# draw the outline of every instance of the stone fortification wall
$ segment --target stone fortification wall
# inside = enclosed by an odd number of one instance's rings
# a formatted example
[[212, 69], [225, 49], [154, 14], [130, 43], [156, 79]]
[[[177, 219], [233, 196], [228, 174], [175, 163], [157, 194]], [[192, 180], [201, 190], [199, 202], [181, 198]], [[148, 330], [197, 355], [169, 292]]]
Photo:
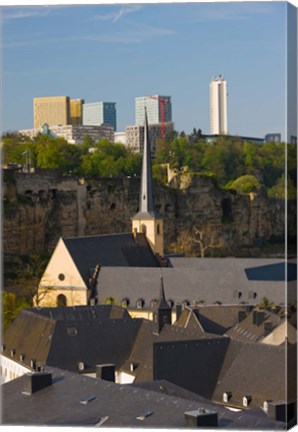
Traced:
[[[34, 174], [14, 173], [6, 171], [3, 177], [3, 248], [5, 253], [20, 254], [40, 253], [44, 251], [51, 252], [61, 236], [65, 237], [127, 232], [131, 232], [131, 217], [137, 212], [139, 196], [139, 178], [129, 178], [81, 180], [70, 177], [62, 177], [56, 172], [39, 172]], [[181, 184], [183, 188], [173, 189], [155, 184], [155, 196], [156, 208], [164, 218], [165, 240], [165, 248], [168, 253], [182, 251], [187, 254], [200, 256], [199, 244], [194, 241], [194, 227], [202, 232], [204, 245], [210, 244], [214, 247], [206, 249], [206, 255], [211, 252], [219, 254], [238, 255], [243, 248], [250, 248], [272, 240], [281, 240], [285, 232], [285, 204], [278, 200], [269, 200], [264, 193], [253, 197], [239, 195], [226, 191], [219, 191], [210, 179], [203, 176], [196, 176]], [[295, 212], [290, 211], [288, 222], [290, 227], [295, 225]]]

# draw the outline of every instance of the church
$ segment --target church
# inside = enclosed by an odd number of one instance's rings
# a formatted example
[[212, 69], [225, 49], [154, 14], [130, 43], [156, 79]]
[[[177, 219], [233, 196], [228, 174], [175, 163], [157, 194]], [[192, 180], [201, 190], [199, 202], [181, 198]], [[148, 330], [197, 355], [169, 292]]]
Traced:
[[44, 307], [112, 304], [127, 308], [132, 316], [152, 319], [156, 306], [160, 300], [160, 280], [162, 279], [168, 303], [175, 318], [175, 310], [184, 306], [200, 307], [208, 305], [259, 305], [264, 297], [275, 304], [283, 307], [295, 303], [296, 293], [297, 267], [296, 263], [274, 258], [191, 258], [167, 256], [164, 251], [164, 238], [163, 219], [155, 210], [149, 133], [147, 115], [145, 109], [144, 134], [144, 144], [140, 188], [139, 207], [137, 212], [132, 218], [132, 233], [126, 233], [70, 238], [60, 238], [41, 280], [35, 302], [36, 306]]
[[[140, 193], [140, 202], [137, 214], [132, 217], [132, 232], [128, 233], [70, 238], [60, 238], [41, 280], [39, 285], [38, 294], [35, 298], [35, 305], [43, 307], [84, 305], [95, 304], [97, 299], [96, 286], [99, 273], [105, 267], [117, 267], [158, 268], [166, 265], [167, 261], [164, 257], [163, 222], [160, 215], [156, 212], [154, 207], [151, 153], [147, 115], [145, 110], [144, 132], [145, 130]], [[107, 297], [107, 302], [112, 299], [111, 295]]]

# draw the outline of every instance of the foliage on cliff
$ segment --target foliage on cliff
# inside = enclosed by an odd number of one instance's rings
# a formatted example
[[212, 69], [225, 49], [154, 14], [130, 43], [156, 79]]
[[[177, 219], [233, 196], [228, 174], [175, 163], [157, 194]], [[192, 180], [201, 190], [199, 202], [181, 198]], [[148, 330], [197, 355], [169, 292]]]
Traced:
[[[281, 186], [285, 173], [285, 165], [287, 161], [288, 179], [291, 189], [288, 198], [293, 199], [294, 194], [292, 189], [296, 183], [296, 146], [283, 143], [276, 144], [270, 143], [262, 145], [251, 142], [244, 142], [239, 139], [220, 137], [212, 143], [207, 143], [200, 134], [184, 135], [173, 132], [158, 141], [156, 154], [153, 163], [153, 171], [156, 178], [163, 181], [165, 175], [164, 168], [158, 168], [168, 163], [172, 169], [180, 170], [184, 167], [188, 167], [188, 172], [212, 175], [220, 188], [231, 187], [232, 183], [236, 189], [243, 183], [243, 177], [246, 175], [245, 186], [241, 193], [249, 193], [251, 189], [263, 186], [271, 191], [271, 197], [284, 198], [284, 193]], [[2, 138], [3, 163], [26, 164], [26, 151], [30, 152], [31, 166], [38, 168], [60, 169], [66, 174], [73, 174], [88, 177], [96, 176], [101, 177], [139, 176], [141, 169], [141, 155], [133, 153], [121, 144], [114, 144], [105, 139], [95, 142], [87, 135], [82, 145], [69, 144], [62, 138], [52, 138], [41, 134], [32, 140], [24, 136], [11, 134]]]

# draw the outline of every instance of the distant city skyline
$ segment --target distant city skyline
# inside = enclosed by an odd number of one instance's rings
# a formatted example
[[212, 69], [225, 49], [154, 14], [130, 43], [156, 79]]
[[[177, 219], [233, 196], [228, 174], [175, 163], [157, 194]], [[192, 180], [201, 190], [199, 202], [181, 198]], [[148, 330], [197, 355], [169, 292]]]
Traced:
[[99, 100], [113, 100], [117, 107], [117, 131], [135, 123], [135, 98], [141, 95], [171, 95], [172, 115], [176, 130], [190, 133], [195, 126], [207, 134], [210, 128], [209, 83], [214, 75], [223, 75], [228, 82], [229, 92], [228, 106], [229, 116], [229, 133], [238, 135], [262, 137], [268, 132], [281, 132], [283, 138], [285, 131], [286, 88], [286, 30], [287, 2], [233, 2], [229, 3], [197, 3], [143, 4], [31, 6], [2, 7], [3, 63], [2, 131], [33, 128], [33, 97], [68, 95], [72, 98], [82, 98], [87, 103]]

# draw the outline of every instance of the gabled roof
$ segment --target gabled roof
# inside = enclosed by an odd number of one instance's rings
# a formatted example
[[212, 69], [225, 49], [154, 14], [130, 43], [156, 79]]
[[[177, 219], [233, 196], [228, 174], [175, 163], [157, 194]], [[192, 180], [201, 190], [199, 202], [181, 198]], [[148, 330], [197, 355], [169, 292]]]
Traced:
[[98, 263], [102, 267], [154, 267], [159, 267], [158, 261], [152, 251], [146, 239], [145, 235], [138, 233], [136, 238], [130, 233], [118, 234], [91, 236], [72, 238], [64, 238], [63, 241], [80, 273], [86, 283], [87, 283], [92, 271]]
[[264, 265], [256, 267], [244, 269], [249, 280], [256, 280], [283, 281], [287, 280], [288, 281], [297, 281], [297, 264], [288, 262], [286, 263], [279, 263]]
[[222, 402], [223, 392], [231, 392], [229, 403], [235, 406], [242, 407], [242, 401], [243, 397], [249, 395], [253, 397], [250, 406], [261, 406], [265, 400], [281, 401], [292, 400], [296, 400], [296, 347], [288, 347], [286, 352], [285, 347], [278, 347], [261, 344], [235, 341], [231, 340], [228, 352], [223, 365], [213, 397], [213, 401]]
[[[246, 429], [277, 430], [284, 427], [283, 423], [270, 420], [259, 409], [252, 414], [231, 412], [220, 406], [188, 393], [185, 398], [175, 386], [174, 394], [168, 394], [146, 388], [142, 389], [135, 386], [117, 384], [76, 374], [47, 366], [46, 371], [53, 373], [52, 385], [30, 395], [22, 393], [24, 376], [3, 384], [2, 424], [9, 425], [76, 426], [96, 426], [102, 422], [102, 427], [157, 428], [185, 428], [184, 412], [201, 408], [218, 412], [218, 428], [224, 429], [231, 428], [240, 429], [240, 425]], [[142, 420], [136, 418], [146, 413], [151, 413]], [[80, 403], [85, 399], [89, 398], [89, 403]], [[171, 385], [164, 382], [161, 384], [170, 387]]]
[[[244, 320], [236, 324], [229, 330], [225, 333], [230, 337], [239, 340], [246, 341], [250, 341], [256, 342], [260, 341], [264, 338], [265, 328], [265, 323], [271, 322], [272, 330], [280, 323], [281, 319], [278, 314], [267, 310], [253, 310]], [[259, 318], [256, 322], [254, 316], [258, 315]]]
[[83, 362], [86, 368], [94, 368], [99, 363], [113, 363], [118, 367], [124, 362], [131, 350], [140, 326], [140, 321], [131, 319], [125, 311], [122, 317], [119, 316], [118, 309], [112, 306], [105, 306], [83, 307], [78, 306], [74, 308], [55, 308], [23, 310], [17, 317], [4, 335], [5, 348], [3, 354], [11, 358], [11, 349], [16, 350], [13, 359], [18, 360], [21, 353], [25, 356], [22, 363], [29, 366], [32, 358], [42, 365], [51, 365], [78, 372], [78, 363]]
[[247, 306], [239, 305], [209, 305], [207, 306], [193, 307], [195, 308], [186, 307], [179, 318], [176, 322], [175, 325], [181, 326], [185, 328], [189, 328], [194, 326], [199, 327], [206, 332], [222, 335], [237, 323], [239, 311], [247, 312]]
[[[163, 268], [163, 279], [167, 300], [173, 300], [175, 304], [188, 301], [190, 305], [194, 302], [210, 305], [218, 301], [226, 305], [240, 304], [243, 302], [247, 304], [258, 304], [264, 296], [277, 304], [286, 303], [285, 283], [281, 281], [248, 281], [243, 268], [239, 271], [233, 271], [233, 265], [226, 260], [226, 268], [217, 269], [216, 262], [212, 265], [211, 259], [208, 269], [200, 269], [184, 267]], [[99, 303], [104, 303], [106, 298], [110, 296], [119, 302], [124, 298], [129, 298], [131, 307], [135, 307], [138, 299], [142, 298], [145, 302], [145, 308], [150, 308], [151, 300], [158, 299], [160, 284], [160, 270], [156, 268], [118, 267], [106, 267], [101, 269], [97, 281], [97, 292]], [[288, 293], [288, 301], [296, 297], [296, 289], [294, 285], [291, 293]]]
[[148, 320], [141, 320], [140, 328], [134, 344], [130, 354], [122, 368], [125, 372], [130, 370], [130, 364], [138, 365], [137, 366], [134, 372], [135, 378], [135, 382], [149, 381], [153, 379], [153, 358], [154, 344], [155, 342], [186, 341], [202, 338], [206, 338], [211, 339], [215, 337], [214, 335], [206, 334], [202, 334], [202, 332], [194, 329], [190, 330], [181, 328], [177, 326], [164, 325], [160, 334], [155, 333], [155, 327], [153, 322]]
[[47, 317], [52, 319], [56, 321], [75, 321], [79, 322], [96, 321], [96, 320], [103, 321], [109, 319], [124, 319], [129, 320], [131, 318], [127, 310], [121, 307], [113, 305], [99, 305], [95, 306], [79, 306], [67, 307], [43, 308], [37, 307], [32, 309], [33, 313]]

